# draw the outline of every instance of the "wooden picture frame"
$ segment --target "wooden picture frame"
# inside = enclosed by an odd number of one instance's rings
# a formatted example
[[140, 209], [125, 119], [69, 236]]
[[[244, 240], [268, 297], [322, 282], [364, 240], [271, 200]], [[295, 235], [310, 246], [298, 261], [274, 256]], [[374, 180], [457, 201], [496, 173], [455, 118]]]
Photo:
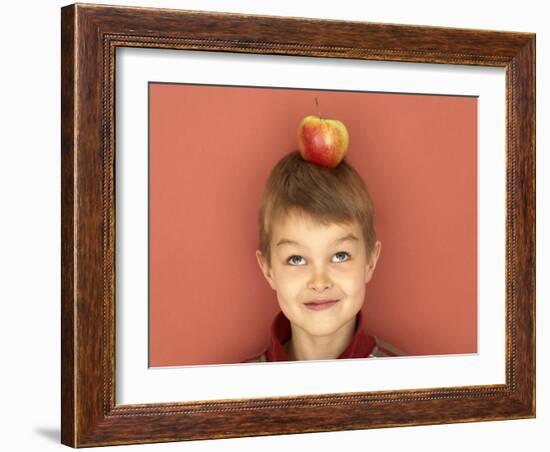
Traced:
[[[529, 418], [535, 417], [535, 34], [518, 33], [220, 13], [76, 4], [61, 9], [62, 65], [62, 191], [61, 196], [62, 218], [62, 321], [61, 368], [62, 404], [61, 439], [63, 444], [80, 447], [359, 429], [396, 426]], [[115, 52], [118, 47], [137, 47], [410, 62], [506, 68], [506, 208], [506, 319], [505, 384], [225, 400], [123, 405], [115, 404], [115, 195]]]

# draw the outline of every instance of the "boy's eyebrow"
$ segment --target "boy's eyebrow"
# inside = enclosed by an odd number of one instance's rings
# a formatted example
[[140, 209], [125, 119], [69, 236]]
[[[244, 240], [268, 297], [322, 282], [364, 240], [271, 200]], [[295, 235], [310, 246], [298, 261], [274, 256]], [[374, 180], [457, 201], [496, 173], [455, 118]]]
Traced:
[[[334, 244], [342, 242], [348, 240], [353, 240], [357, 241], [360, 240], [352, 233], [350, 233], [345, 236], [339, 239], [335, 240], [332, 244]], [[295, 241], [283, 238], [277, 243], [276, 247], [287, 244], [295, 245], [299, 245], [301, 244]]]

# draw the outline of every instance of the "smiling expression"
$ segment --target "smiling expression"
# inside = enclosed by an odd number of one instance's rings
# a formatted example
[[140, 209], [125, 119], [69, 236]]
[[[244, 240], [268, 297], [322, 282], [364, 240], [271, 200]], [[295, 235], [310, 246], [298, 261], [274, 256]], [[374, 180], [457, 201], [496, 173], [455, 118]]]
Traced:
[[271, 248], [271, 266], [264, 261], [259, 250], [256, 252], [259, 265], [270, 286], [277, 292], [279, 306], [294, 328], [299, 328], [311, 336], [329, 336], [353, 322], [364, 302], [365, 286], [371, 279], [380, 251], [380, 241], [376, 243], [369, 263], [366, 253], [364, 240], [360, 225], [356, 222], [325, 225], [316, 223], [305, 215], [290, 214], [287, 218], [273, 225]]

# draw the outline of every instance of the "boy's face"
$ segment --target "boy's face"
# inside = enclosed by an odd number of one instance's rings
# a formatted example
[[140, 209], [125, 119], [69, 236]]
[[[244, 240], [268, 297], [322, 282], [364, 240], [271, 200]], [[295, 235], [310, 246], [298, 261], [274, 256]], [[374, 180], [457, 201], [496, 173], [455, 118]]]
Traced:
[[264, 275], [272, 288], [276, 291], [279, 304], [282, 311], [295, 328], [299, 328], [311, 336], [323, 336], [330, 335], [352, 322], [363, 305], [365, 293], [365, 285], [372, 277], [379, 255], [381, 244], [377, 241], [369, 260], [366, 255], [364, 240], [360, 225], [356, 223], [323, 225], [314, 222], [306, 216], [293, 214], [286, 219], [274, 224], [271, 247], [271, 263], [265, 262], [259, 250], [256, 253], [258, 261]]

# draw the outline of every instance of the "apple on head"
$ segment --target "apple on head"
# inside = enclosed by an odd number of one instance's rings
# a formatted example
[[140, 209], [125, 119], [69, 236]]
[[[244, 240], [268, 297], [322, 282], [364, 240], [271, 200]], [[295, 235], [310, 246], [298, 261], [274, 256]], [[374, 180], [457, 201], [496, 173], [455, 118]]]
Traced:
[[349, 135], [345, 126], [341, 121], [334, 119], [328, 119], [313, 115], [304, 118], [298, 127], [297, 136], [299, 150], [303, 159], [319, 165], [331, 168], [336, 168], [346, 155], [349, 142]]

